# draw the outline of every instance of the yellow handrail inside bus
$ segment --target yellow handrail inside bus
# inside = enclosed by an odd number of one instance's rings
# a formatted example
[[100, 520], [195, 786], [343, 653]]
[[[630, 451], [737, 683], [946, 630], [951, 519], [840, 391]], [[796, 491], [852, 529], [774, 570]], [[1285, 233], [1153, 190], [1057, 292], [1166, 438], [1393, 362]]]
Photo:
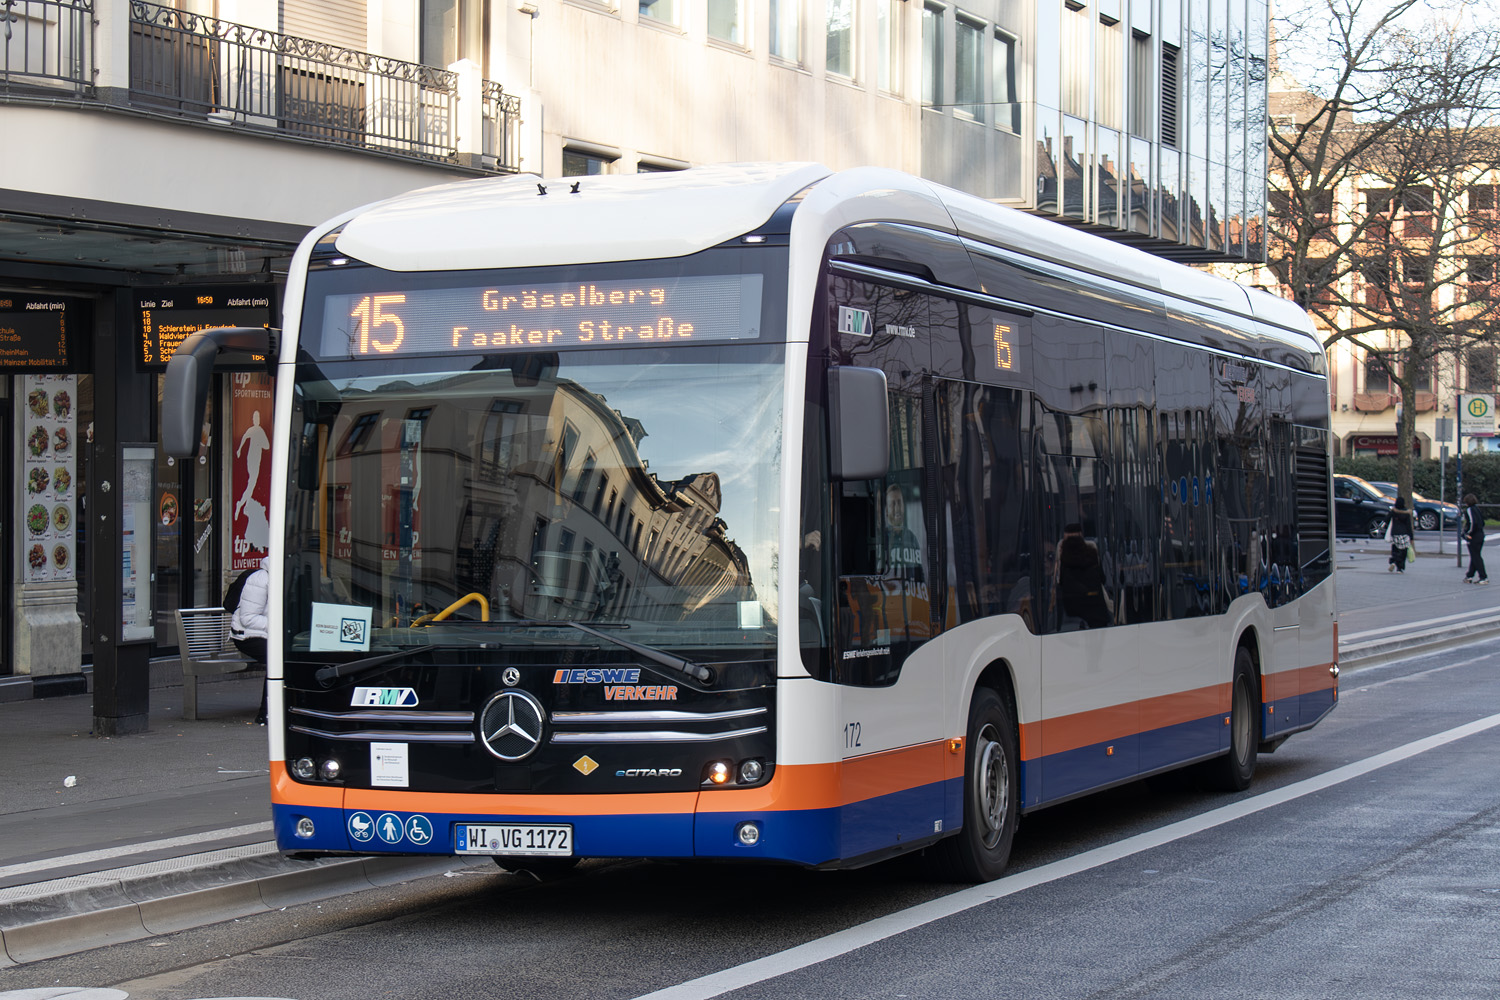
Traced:
[[482, 615], [482, 621], [490, 621], [490, 611], [487, 599], [481, 594], [477, 592], [471, 592], [441, 611], [430, 617], [430, 621], [442, 621], [464, 606], [477, 601], [480, 606]]

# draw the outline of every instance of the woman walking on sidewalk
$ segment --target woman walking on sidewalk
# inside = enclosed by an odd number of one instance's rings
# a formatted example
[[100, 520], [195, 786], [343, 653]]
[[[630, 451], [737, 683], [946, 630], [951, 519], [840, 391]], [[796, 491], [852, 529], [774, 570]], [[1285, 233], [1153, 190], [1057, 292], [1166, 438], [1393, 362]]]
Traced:
[[1388, 571], [1404, 573], [1409, 551], [1412, 547], [1413, 519], [1411, 509], [1404, 497], [1398, 496], [1396, 500], [1388, 522], [1387, 536], [1391, 544]]
[[1484, 543], [1484, 518], [1477, 505], [1477, 499], [1474, 494], [1468, 493], [1462, 498], [1465, 509], [1462, 516], [1462, 537], [1467, 543], [1470, 556], [1470, 562], [1463, 583], [1487, 585], [1488, 579], [1481, 551]]

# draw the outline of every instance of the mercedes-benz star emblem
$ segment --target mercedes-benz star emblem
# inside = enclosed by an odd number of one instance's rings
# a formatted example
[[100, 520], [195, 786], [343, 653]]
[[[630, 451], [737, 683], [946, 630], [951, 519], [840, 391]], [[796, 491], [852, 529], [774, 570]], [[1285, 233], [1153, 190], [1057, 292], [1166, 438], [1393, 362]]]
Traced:
[[533, 753], [541, 743], [544, 714], [541, 704], [529, 693], [519, 690], [506, 690], [496, 694], [481, 713], [480, 734], [484, 744], [491, 754], [504, 761], [519, 761]]
[[514, 667], [508, 667], [504, 669], [502, 676], [503, 682], [507, 687], [513, 687], [520, 683], [520, 671]]

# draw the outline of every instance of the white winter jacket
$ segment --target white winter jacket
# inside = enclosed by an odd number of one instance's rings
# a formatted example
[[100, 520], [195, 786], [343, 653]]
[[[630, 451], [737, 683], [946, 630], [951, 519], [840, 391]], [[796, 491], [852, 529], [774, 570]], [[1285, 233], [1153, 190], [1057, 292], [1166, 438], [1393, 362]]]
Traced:
[[231, 636], [236, 639], [255, 638], [266, 638], [268, 633], [268, 613], [269, 585], [268, 558], [263, 558], [258, 568], [252, 572], [246, 580], [238, 604], [231, 617]]

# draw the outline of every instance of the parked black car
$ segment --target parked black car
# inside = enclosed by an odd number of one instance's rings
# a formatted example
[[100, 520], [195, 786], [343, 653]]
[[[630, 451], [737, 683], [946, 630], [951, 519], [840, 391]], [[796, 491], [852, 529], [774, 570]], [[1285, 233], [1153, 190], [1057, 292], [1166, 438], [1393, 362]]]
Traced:
[[1359, 477], [1339, 474], [1334, 476], [1335, 530], [1337, 536], [1378, 538], [1384, 536], [1393, 504], [1374, 486]]
[[[1455, 504], [1432, 500], [1414, 492], [1412, 496], [1412, 504], [1417, 517], [1417, 527], [1422, 530], [1436, 530], [1440, 525], [1445, 528], [1456, 527], [1459, 517], [1459, 509]], [[1377, 489], [1389, 500], [1393, 502], [1398, 494], [1398, 487], [1394, 482], [1370, 481], [1369, 484]]]

